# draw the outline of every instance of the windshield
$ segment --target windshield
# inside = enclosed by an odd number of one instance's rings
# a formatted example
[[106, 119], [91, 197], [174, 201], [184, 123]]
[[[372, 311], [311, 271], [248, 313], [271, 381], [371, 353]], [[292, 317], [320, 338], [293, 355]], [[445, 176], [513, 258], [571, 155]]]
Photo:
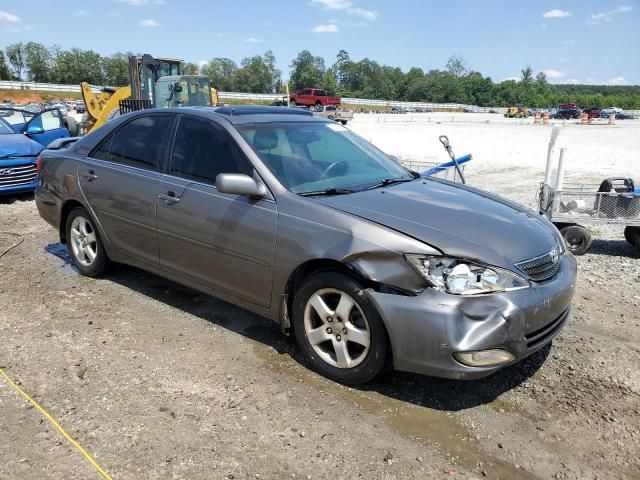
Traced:
[[0, 134], [13, 134], [17, 133], [1, 116], [0, 119]]
[[270, 170], [288, 190], [300, 194], [329, 191], [356, 191], [378, 186], [390, 180], [399, 181], [408, 181], [415, 178], [409, 171], [369, 143], [346, 128], [333, 123], [290, 122], [292, 123], [258, 124], [238, 126], [240, 131]]

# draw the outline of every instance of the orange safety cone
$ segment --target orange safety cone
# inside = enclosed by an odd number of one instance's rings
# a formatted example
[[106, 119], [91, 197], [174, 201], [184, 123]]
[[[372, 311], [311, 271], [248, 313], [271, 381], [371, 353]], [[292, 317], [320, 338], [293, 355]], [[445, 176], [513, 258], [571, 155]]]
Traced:
[[611, 113], [609, 116], [609, 125], [615, 125], [616, 123], [616, 118], [615, 113]]
[[543, 117], [543, 123], [544, 125], [548, 125], [550, 122], [550, 117], [549, 112], [544, 112]]
[[589, 116], [587, 113], [583, 113], [581, 116], [580, 124], [583, 125], [588, 125], [589, 120]]

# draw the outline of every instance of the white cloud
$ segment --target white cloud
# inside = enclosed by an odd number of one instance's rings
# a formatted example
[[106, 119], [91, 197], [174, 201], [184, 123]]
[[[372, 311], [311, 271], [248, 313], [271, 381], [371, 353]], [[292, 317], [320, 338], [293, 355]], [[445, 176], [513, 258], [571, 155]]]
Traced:
[[76, 12], [76, 16], [84, 17], [89, 16], [89, 12], [83, 9], [81, 9]]
[[197, 62], [197, 63], [200, 68], [207, 64], [209, 62], [206, 60], [201, 60]]
[[161, 5], [166, 4], [165, 0], [115, 0], [118, 2], [127, 4], [131, 6], [135, 6], [156, 5]]
[[261, 43], [264, 41], [260, 38], [253, 37], [249, 37], [244, 39], [244, 42], [249, 43]]
[[570, 40], [563, 40], [562, 43], [564, 45], [572, 45], [570, 46], [576, 45], [577, 41], [573, 39], [568, 39]]
[[563, 18], [571, 16], [573, 14], [570, 12], [559, 9], [553, 9], [551, 10], [546, 12], [541, 16], [544, 18]]
[[627, 83], [626, 79], [622, 76], [618, 76], [610, 79], [605, 82], [608, 85], [626, 85]]
[[562, 72], [554, 69], [545, 69], [547, 70], [543, 70], [543, 72], [549, 79], [556, 80], [563, 78], [566, 75]]
[[615, 16], [623, 13], [627, 13], [633, 11], [633, 7], [629, 5], [621, 5], [612, 10], [604, 12], [599, 12], [591, 14], [586, 20], [586, 25], [595, 25], [599, 24], [603, 22], [611, 22]]
[[379, 11], [365, 9], [358, 7], [350, 0], [311, 0], [311, 4], [319, 5], [326, 10], [337, 10], [344, 11], [349, 15], [357, 16], [368, 21], [373, 21], [377, 19], [379, 15]]
[[339, 27], [335, 24], [331, 23], [332, 24], [321, 24], [317, 25], [311, 29], [312, 32], [317, 33], [335, 33], [339, 31]]
[[139, 24], [141, 27], [145, 27], [149, 28], [158, 27], [159, 25], [160, 24], [153, 19], [146, 19], [140, 21]]
[[21, 21], [20, 17], [8, 12], [0, 10], [0, 22], [2, 22], [17, 23]]
[[580, 83], [578, 79], [572, 78], [568, 79], [563, 83], [570, 84], [578, 84]]
[[348, 14], [358, 16], [368, 21], [373, 21], [377, 19], [379, 14], [378, 11], [370, 10], [363, 9], [358, 7], [348, 8], [347, 11]]
[[311, 0], [311, 4], [317, 4], [321, 5], [324, 9], [337, 10], [344, 10], [349, 8], [354, 4], [349, 0]]

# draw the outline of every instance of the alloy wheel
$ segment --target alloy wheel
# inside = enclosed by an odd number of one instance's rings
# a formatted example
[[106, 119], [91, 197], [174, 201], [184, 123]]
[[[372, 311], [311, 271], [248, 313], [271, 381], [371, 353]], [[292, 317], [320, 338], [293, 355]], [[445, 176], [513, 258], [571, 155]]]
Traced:
[[71, 246], [73, 254], [80, 264], [87, 267], [92, 266], [96, 260], [98, 252], [97, 239], [96, 234], [92, 227], [91, 223], [83, 216], [78, 216], [73, 219], [71, 226], [70, 233]]
[[304, 327], [306, 336], [315, 353], [324, 361], [331, 366], [342, 369], [354, 368], [364, 361], [369, 351], [371, 340], [370, 330], [368, 321], [362, 310], [354, 299], [343, 291], [331, 288], [324, 288], [313, 293], [306, 304], [304, 314]]

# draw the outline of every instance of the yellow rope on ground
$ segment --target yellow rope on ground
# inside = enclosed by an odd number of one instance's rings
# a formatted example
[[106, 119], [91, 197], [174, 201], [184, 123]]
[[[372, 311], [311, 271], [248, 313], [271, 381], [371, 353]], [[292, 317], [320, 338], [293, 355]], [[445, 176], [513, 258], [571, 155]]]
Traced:
[[18, 387], [3, 370], [1, 367], [0, 372], [9, 385], [13, 388], [42, 413], [56, 428], [76, 449], [80, 451], [89, 462], [100, 474], [105, 480], [112, 480], [112, 478], [102, 469], [85, 449], [65, 431], [62, 427], [49, 413], [27, 394]]

